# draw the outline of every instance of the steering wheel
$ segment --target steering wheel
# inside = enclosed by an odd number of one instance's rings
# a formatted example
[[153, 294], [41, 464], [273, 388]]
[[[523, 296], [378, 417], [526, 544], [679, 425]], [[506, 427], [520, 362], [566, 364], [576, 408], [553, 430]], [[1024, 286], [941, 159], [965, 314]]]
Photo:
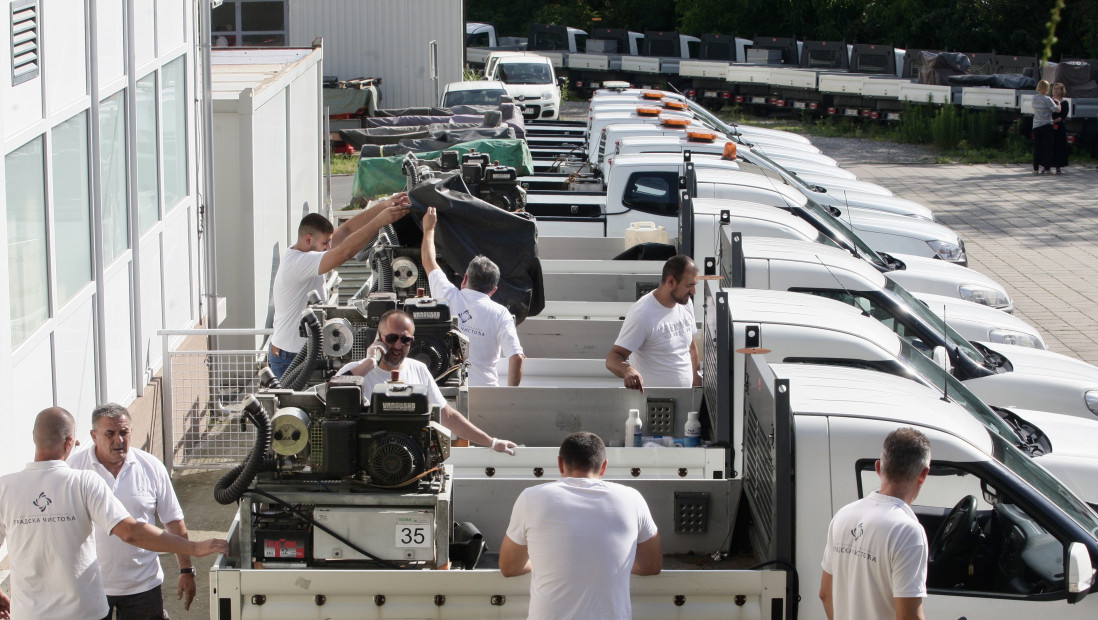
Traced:
[[941, 563], [963, 555], [969, 551], [973, 540], [972, 534], [976, 524], [976, 516], [977, 498], [971, 494], [960, 500], [953, 508], [934, 534], [929, 546], [929, 555], [928, 560], [930, 564]]

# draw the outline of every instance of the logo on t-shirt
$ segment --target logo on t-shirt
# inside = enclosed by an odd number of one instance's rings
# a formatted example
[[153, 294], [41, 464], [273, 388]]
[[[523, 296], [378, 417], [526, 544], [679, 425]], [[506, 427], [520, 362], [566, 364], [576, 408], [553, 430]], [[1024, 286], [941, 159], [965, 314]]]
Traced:
[[461, 324], [463, 325], [472, 319], [471, 314], [468, 310], [464, 310], [458, 314]]
[[851, 530], [851, 534], [856, 542], [864, 533], [863, 523], [860, 522], [856, 527]]
[[44, 512], [48, 508], [52, 501], [45, 493], [46, 492], [41, 492], [37, 498], [31, 502], [40, 512]]

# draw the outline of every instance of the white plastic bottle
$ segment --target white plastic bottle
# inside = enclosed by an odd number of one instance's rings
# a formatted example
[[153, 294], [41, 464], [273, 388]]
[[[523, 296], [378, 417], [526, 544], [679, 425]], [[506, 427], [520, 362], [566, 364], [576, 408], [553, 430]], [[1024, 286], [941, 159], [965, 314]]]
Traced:
[[623, 441], [624, 447], [642, 447], [642, 433], [643, 423], [640, 417], [639, 409], [630, 409], [626, 423]]
[[701, 424], [699, 420], [697, 411], [689, 411], [688, 418], [684, 426], [684, 447], [700, 447]]

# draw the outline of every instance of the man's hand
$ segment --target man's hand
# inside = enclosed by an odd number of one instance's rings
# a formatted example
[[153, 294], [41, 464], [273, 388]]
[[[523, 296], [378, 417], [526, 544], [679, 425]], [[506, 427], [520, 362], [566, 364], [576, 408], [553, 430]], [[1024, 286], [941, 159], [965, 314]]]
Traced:
[[515, 454], [514, 448], [518, 446], [513, 442], [496, 438], [492, 439], [491, 449], [496, 452], [505, 453], [514, 456]]
[[437, 223], [437, 213], [435, 207], [428, 207], [428, 208], [422, 219], [423, 233], [433, 232]]
[[401, 192], [378, 204], [375, 208], [379, 210], [376, 221], [379, 227], [391, 224], [408, 214], [410, 205], [410, 201], [406, 193]]
[[196, 594], [196, 582], [194, 573], [183, 573], [179, 575], [177, 590], [177, 600], [183, 600], [184, 604], [184, 609], [189, 611], [192, 602]]
[[624, 372], [624, 387], [640, 391], [642, 393], [644, 392], [643, 383], [643, 379], [640, 373], [633, 367], [629, 366]]
[[194, 548], [194, 552], [189, 555], [196, 557], [202, 557], [216, 553], [228, 554], [229, 550], [229, 546], [226, 540], [219, 539], [210, 539], [196, 542]]
[[0, 591], [0, 619], [5, 619], [5, 620], [10, 618], [10, 598], [2, 591]]

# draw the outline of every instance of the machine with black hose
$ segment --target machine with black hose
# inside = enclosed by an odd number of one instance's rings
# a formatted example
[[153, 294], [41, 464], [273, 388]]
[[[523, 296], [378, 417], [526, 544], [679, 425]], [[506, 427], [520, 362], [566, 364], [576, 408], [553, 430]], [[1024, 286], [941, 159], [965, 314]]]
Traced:
[[451, 508], [452, 473], [443, 461], [450, 455], [449, 434], [440, 424], [440, 409], [429, 405], [425, 387], [394, 380], [378, 384], [365, 396], [362, 377], [342, 376], [305, 391], [283, 389], [267, 370], [262, 381], [272, 386], [246, 398], [242, 414], [257, 429], [255, 443], [245, 462], [228, 472], [215, 486], [215, 499], [223, 504], [239, 501], [233, 563], [241, 567], [276, 569], [299, 568], [349, 568], [353, 569], [444, 568], [454, 561], [459, 567], [473, 568], [484, 547], [483, 539], [470, 523], [454, 525]]
[[299, 389], [327, 381], [346, 363], [362, 359], [368, 346], [375, 340], [381, 315], [390, 310], [402, 310], [412, 317], [416, 327], [415, 340], [408, 353], [408, 357], [423, 362], [440, 385], [460, 385], [468, 353], [469, 339], [458, 330], [446, 302], [423, 296], [420, 289], [415, 296], [400, 299], [394, 293], [374, 293], [363, 299], [353, 299], [346, 305], [320, 304], [318, 296], [310, 296], [311, 301], [302, 314], [301, 329], [307, 343], [290, 364], [280, 381], [281, 387]]

